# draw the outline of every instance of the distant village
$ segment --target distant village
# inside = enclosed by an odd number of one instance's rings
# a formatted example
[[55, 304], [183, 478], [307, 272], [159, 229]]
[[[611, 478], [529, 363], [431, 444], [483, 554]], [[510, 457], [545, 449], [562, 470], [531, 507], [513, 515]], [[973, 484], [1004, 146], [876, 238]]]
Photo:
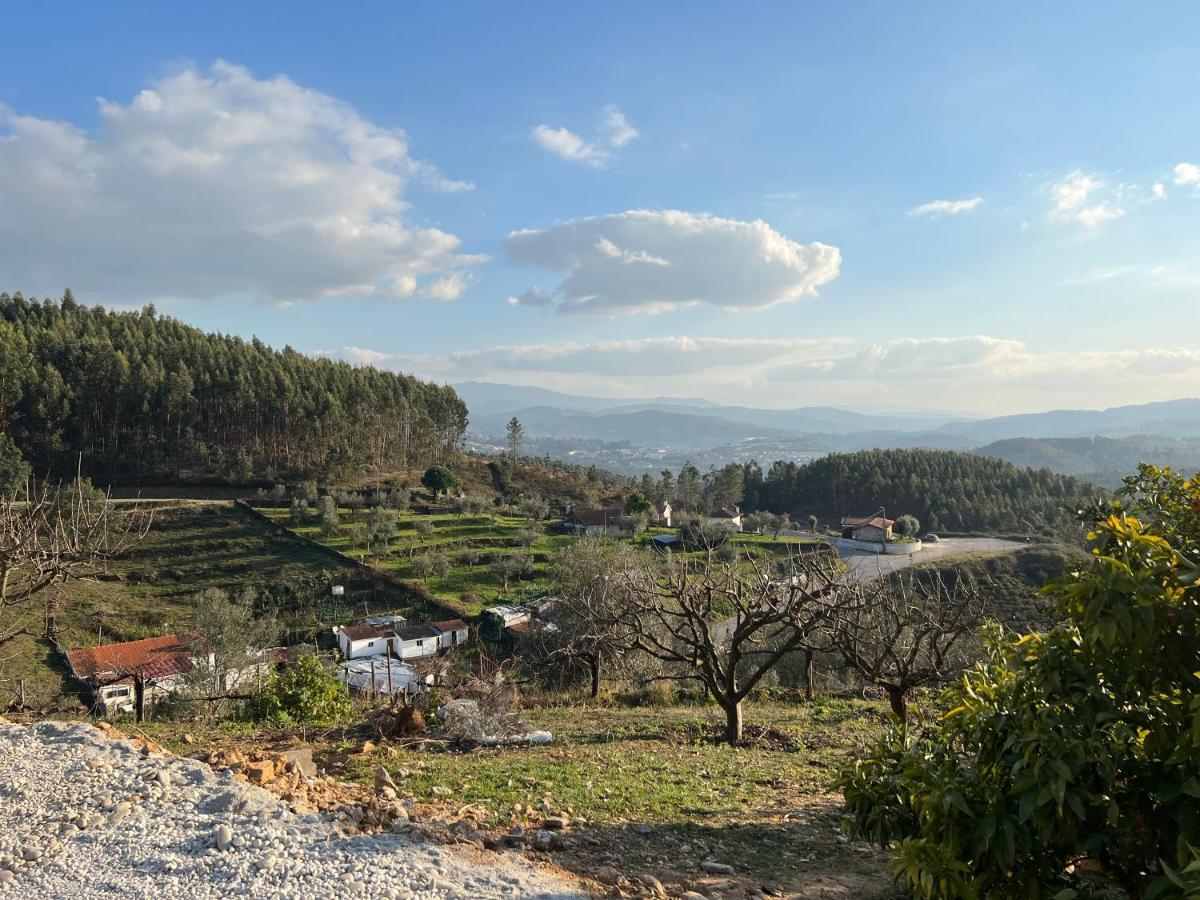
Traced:
[[[443, 668], [436, 663], [472, 641], [472, 626], [461, 617], [414, 624], [398, 613], [365, 617], [329, 630], [329, 652], [337, 652], [337, 674], [353, 695], [369, 698], [411, 696], [439, 683]], [[214, 657], [198, 634], [170, 633], [155, 637], [62, 651], [72, 676], [90, 693], [94, 710], [105, 717], [127, 714], [170, 697], [192, 673], [214, 667]], [[671, 529], [677, 519], [670, 501], [659, 501], [643, 512], [632, 514], [621, 505], [567, 510], [557, 525], [569, 534], [617, 539], [635, 537], [649, 522], [661, 529]], [[525, 603], [497, 603], [483, 610], [476, 627], [510, 651], [520, 641], [554, 629], [553, 614], [558, 598], [543, 596]], [[220, 691], [252, 690], [298, 653], [319, 651], [314, 645], [256, 649], [244, 664], [220, 674]], [[818, 535], [830, 543], [873, 552], [888, 552], [895, 520], [878, 515], [842, 518], [839, 534]], [[707, 529], [734, 534], [744, 530], [744, 515], [737, 506], [716, 509], [698, 520]], [[669, 553], [683, 540], [677, 531], [652, 534], [649, 547]], [[791, 530], [788, 535], [819, 536]]]

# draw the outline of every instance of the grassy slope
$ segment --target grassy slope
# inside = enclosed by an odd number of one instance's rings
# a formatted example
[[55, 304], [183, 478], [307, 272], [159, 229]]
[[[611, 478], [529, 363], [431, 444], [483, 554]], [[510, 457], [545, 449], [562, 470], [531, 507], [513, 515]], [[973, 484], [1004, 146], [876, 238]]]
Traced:
[[[390, 541], [390, 553], [376, 555], [367, 561], [380, 569], [409, 581], [423, 581], [413, 568], [413, 559], [424, 552], [445, 553], [451, 565], [444, 575], [431, 574], [426, 583], [431, 593], [438, 599], [455, 602], [468, 592], [477, 596], [482, 603], [467, 605], [466, 612], [475, 614], [485, 607], [501, 600], [517, 601], [543, 595], [550, 589], [549, 562], [556, 552], [570, 545], [576, 539], [570, 535], [548, 533], [543, 522], [538, 526], [543, 532], [528, 549], [534, 563], [532, 575], [511, 579], [508, 590], [504, 591], [501, 579], [486, 559], [488, 555], [525, 554], [518, 538], [528, 523], [525, 519], [499, 512], [479, 516], [427, 515], [408, 510], [400, 514], [395, 537]], [[278, 524], [289, 526], [296, 532], [355, 558], [366, 558], [363, 549], [352, 545], [351, 532], [355, 525], [366, 520], [366, 511], [355, 513], [345, 507], [339, 510], [341, 525], [338, 534], [323, 539], [314, 511], [304, 525], [292, 526], [285, 508], [262, 508]], [[745, 534], [733, 536], [736, 544], [776, 554], [784, 554], [811, 542], [793, 538], [773, 539], [769, 536]], [[427, 538], [417, 534], [415, 523], [422, 520], [433, 524], [433, 531]], [[479, 552], [481, 560], [473, 565], [464, 561], [461, 554], [470, 548]], [[647, 546], [652, 535], [666, 529], [656, 529], [635, 539], [638, 546]]]
[[[235, 592], [248, 587], [260, 591], [279, 591], [281, 585], [313, 580], [315, 592], [333, 579], [347, 584], [347, 599], [356, 610], [401, 608], [405, 600], [393, 591], [381, 590], [350, 567], [329, 554], [270, 528], [244, 511], [222, 504], [189, 504], [155, 508], [149, 534], [126, 558], [115, 561], [95, 580], [75, 580], [60, 590], [61, 607], [58, 619], [62, 643], [69, 647], [136, 639], [186, 627], [191, 597], [211, 586]], [[27, 635], [6, 650], [0, 669], [9, 679], [27, 679], [27, 695], [33, 706], [52, 699], [69, 686], [66, 670], [47, 640]], [[310, 631], [320, 623], [310, 615], [284, 613], [285, 625]], [[0, 705], [6, 705], [9, 699], [6, 692], [0, 693]]]

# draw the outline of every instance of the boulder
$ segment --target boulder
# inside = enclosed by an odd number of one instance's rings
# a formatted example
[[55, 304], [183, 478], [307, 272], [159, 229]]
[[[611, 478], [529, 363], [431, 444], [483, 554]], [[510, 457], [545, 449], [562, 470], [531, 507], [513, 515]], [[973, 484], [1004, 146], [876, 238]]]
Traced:
[[243, 766], [243, 771], [247, 778], [253, 783], [261, 785], [269, 782], [273, 780], [275, 776], [275, 764], [270, 760], [258, 760], [248, 762]]
[[734, 868], [730, 865], [710, 860], [707, 860], [700, 863], [700, 869], [704, 872], [717, 875], [730, 875], [734, 874]]
[[313, 758], [313, 752], [311, 747], [300, 747], [282, 752], [280, 755], [287, 765], [305, 777], [312, 777], [316, 775], [316, 768]]
[[215, 828], [214, 833], [214, 842], [216, 847], [219, 851], [224, 852], [228, 850], [232, 843], [233, 837], [232, 829], [228, 824], [222, 823]]

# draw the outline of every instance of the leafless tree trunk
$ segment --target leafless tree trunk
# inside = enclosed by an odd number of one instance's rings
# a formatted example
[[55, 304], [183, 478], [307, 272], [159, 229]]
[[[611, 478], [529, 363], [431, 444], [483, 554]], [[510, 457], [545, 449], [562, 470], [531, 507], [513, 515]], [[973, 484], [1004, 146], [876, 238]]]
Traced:
[[830, 621], [829, 648], [840, 655], [846, 664], [861, 674], [865, 684], [873, 684], [885, 691], [893, 714], [902, 722], [907, 718], [907, 699], [913, 690], [928, 685], [945, 683], [970, 664], [972, 644], [989, 611], [985, 596], [976, 584], [958, 576], [950, 583], [938, 573], [906, 574], [871, 582], [853, 602], [842, 607]]
[[702, 563], [673, 560], [656, 570], [652, 563], [626, 576], [629, 605], [628, 613], [637, 646], [653, 657], [679, 668], [699, 680], [726, 714], [725, 741], [735, 746], [743, 739], [743, 702], [785, 655], [812, 646], [819, 628], [850, 598], [857, 595], [857, 586], [840, 582], [830, 559], [821, 554], [793, 557], [781, 565], [750, 557], [719, 563], [711, 552]]

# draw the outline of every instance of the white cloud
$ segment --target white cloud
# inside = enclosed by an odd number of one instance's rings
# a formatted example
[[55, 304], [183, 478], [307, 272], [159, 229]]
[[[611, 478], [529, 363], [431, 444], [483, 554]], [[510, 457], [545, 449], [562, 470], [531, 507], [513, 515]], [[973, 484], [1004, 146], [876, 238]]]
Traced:
[[1075, 221], [1092, 230], [1107, 221], [1118, 219], [1125, 215], [1124, 209], [1104, 201], [1092, 202], [1094, 195], [1106, 187], [1106, 182], [1099, 176], [1076, 169], [1059, 182], [1050, 187], [1054, 203], [1049, 218], [1054, 221]]
[[1155, 182], [1151, 189], [1153, 198], [1156, 200], [1162, 200], [1166, 197], [1165, 186], [1160, 182]]
[[967, 199], [957, 200], [936, 200], [922, 204], [909, 211], [909, 215], [914, 216], [935, 215], [954, 215], [975, 210], [983, 203], [983, 197], [978, 196]]
[[531, 134], [533, 139], [540, 147], [566, 160], [579, 161], [596, 168], [603, 168], [611, 161], [612, 155], [602, 148], [588, 142], [583, 138], [564, 127], [555, 128], [544, 124], [539, 124], [533, 128]]
[[600, 131], [605, 137], [609, 145], [618, 149], [623, 147], [639, 135], [639, 131], [630, 124], [625, 116], [615, 104], [610, 104], [604, 108], [605, 118]]
[[597, 129], [597, 138], [592, 142], [565, 127], [557, 127], [544, 124], [536, 125], [531, 131], [531, 138], [541, 148], [564, 159], [582, 163], [594, 168], [605, 168], [615, 160], [615, 152], [640, 135], [616, 105], [610, 104], [603, 109], [604, 118]]
[[1174, 167], [1174, 183], [1177, 185], [1200, 185], [1200, 166], [1192, 163], [1184, 162], [1179, 164]]
[[782, 235], [761, 220], [749, 222], [678, 211], [635, 210], [558, 224], [545, 229], [512, 232], [504, 244], [514, 262], [551, 270], [562, 277], [554, 292], [559, 312], [605, 314], [661, 312], [699, 304], [709, 304], [732, 310], [764, 307], [815, 295], [818, 288], [838, 277], [841, 252], [835, 247], [819, 243], [800, 244]]
[[0, 112], [0, 265], [9, 284], [31, 293], [59, 292], [67, 284], [85, 299], [135, 303], [170, 298], [248, 297], [275, 302], [351, 296], [448, 298], [465, 284], [464, 270], [481, 259], [463, 254], [458, 238], [439, 229], [409, 224], [404, 190], [414, 183], [440, 192], [470, 190], [471, 183], [444, 178], [432, 164], [412, 158], [405, 132], [370, 122], [344, 103], [281, 77], [258, 79], [242, 67], [219, 61], [206, 70], [188, 68], [157, 80], [127, 103], [100, 100], [98, 127], [90, 133], [67, 123]]

